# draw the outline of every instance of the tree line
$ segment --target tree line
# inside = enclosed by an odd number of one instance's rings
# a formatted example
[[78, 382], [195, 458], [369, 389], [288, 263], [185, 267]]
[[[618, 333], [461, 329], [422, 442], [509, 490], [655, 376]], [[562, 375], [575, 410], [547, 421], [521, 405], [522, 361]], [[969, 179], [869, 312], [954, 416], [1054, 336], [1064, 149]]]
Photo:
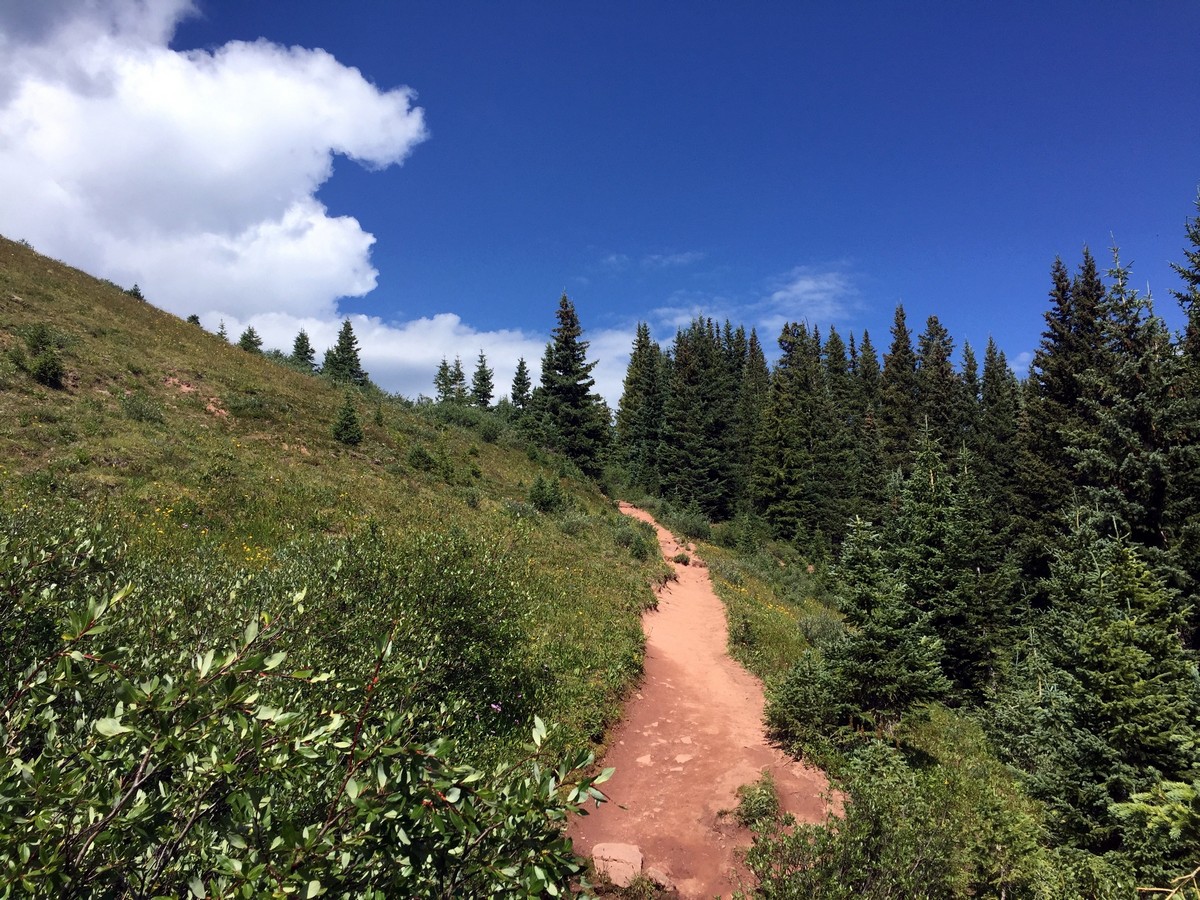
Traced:
[[1200, 688], [1195, 649], [1200, 623], [1200, 216], [1187, 220], [1185, 260], [1174, 266], [1182, 285], [1172, 293], [1187, 317], [1183, 333], [1173, 334], [1147, 297], [1130, 286], [1130, 270], [1115, 249], [1104, 273], [1086, 247], [1073, 273], [1060, 258], [1052, 263], [1046, 326], [1027, 377], [1018, 378], [991, 339], [981, 357], [965, 342], [960, 349], [935, 314], [914, 338], [903, 307], [897, 306], [882, 360], [871, 336], [790, 321], [778, 335], [779, 358], [769, 367], [757, 331], [697, 318], [663, 348], [639, 325], [617, 415], [612, 456], [634, 488], [705, 514], [748, 548], [771, 538], [795, 546], [817, 566], [828, 569], [844, 627], [811, 649], [773, 700], [771, 714], [785, 737], [808, 749], [853, 731], [889, 735], [910, 710], [932, 701], [965, 711], [985, 725], [1000, 758], [1020, 772], [1025, 791], [1043, 806], [1047, 840], [1080, 884], [1132, 885], [1132, 879], [1167, 879], [1193, 866], [1200, 847]]

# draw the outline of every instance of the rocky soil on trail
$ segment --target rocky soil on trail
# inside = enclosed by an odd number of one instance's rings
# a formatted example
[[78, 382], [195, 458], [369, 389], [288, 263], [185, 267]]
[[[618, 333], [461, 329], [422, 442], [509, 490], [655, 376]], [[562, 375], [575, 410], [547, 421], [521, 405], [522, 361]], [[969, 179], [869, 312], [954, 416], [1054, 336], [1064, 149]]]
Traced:
[[659, 594], [658, 610], [647, 611], [642, 621], [647, 637], [644, 682], [627, 704], [622, 721], [610, 736], [603, 766], [616, 766], [616, 774], [604, 788], [611, 801], [572, 823], [569, 832], [580, 855], [622, 855], [608, 845], [630, 845], [640, 852], [642, 871], [656, 880], [669, 881], [683, 899], [730, 895], [743, 877], [735, 851], [749, 846], [751, 834], [726, 813], [737, 805], [736, 788], [759, 779], [763, 770], [772, 773], [783, 808], [802, 822], [824, 822], [828, 807], [828, 783], [823, 773], [786, 755], [768, 742], [763, 727], [764, 696], [761, 683], [728, 655], [725, 609], [713, 590], [706, 568], [690, 548], [683, 548], [645, 512], [623, 503], [622, 512], [655, 525], [663, 555], [669, 560], [683, 549], [692, 557], [691, 565], [676, 564], [678, 580], [667, 584]]

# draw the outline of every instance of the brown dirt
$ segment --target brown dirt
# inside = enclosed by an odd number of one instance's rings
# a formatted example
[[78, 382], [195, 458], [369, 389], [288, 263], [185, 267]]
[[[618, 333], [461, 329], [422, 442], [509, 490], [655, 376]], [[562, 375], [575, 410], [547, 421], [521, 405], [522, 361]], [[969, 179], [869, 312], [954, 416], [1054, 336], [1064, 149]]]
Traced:
[[[655, 867], [667, 873], [683, 898], [728, 896], [744, 877], [734, 851], [750, 845], [750, 834], [729, 815], [720, 814], [737, 806], [736, 790], [769, 770], [775, 780], [782, 808], [804, 823], [826, 820], [828, 784], [823, 772], [798, 762], [768, 743], [763, 727], [764, 696], [761, 683], [726, 654], [727, 626], [723, 605], [713, 591], [706, 566], [676, 565], [678, 581], [667, 584], [659, 593], [658, 610], [645, 613], [643, 624], [647, 637], [644, 680], [610, 739], [603, 765], [617, 768], [605, 791], [611, 801], [572, 822], [569, 831], [578, 853], [587, 857], [598, 843], [625, 842], [640, 847], [646, 868]], [[622, 512], [655, 525], [663, 555], [669, 560], [682, 549], [695, 557], [645, 512], [623, 503]]]

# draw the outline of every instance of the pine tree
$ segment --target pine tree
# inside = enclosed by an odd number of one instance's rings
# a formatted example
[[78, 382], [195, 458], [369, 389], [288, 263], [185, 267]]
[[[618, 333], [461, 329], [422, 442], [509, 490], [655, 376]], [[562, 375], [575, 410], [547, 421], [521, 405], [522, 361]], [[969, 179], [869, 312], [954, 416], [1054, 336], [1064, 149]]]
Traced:
[[312, 372], [315, 366], [315, 351], [305, 330], [301, 329], [295, 337], [290, 358], [291, 362], [303, 371]]
[[542, 366], [541, 383], [534, 405], [538, 407], [545, 438], [552, 448], [561, 452], [576, 463], [585, 474], [594, 477], [600, 472], [600, 454], [607, 442], [609, 425], [606, 406], [592, 391], [595, 382], [590, 373], [596, 364], [586, 360], [588, 343], [580, 339], [583, 332], [574, 306], [565, 293], [561, 296], [556, 316], [558, 323], [552, 333], [553, 339], [547, 346]]
[[262, 340], [253, 326], [248, 326], [241, 335], [237, 343], [240, 348], [248, 352], [258, 354], [262, 354]]
[[1169, 485], [1167, 418], [1177, 363], [1165, 323], [1154, 314], [1151, 300], [1128, 286], [1128, 270], [1113, 247], [1113, 266], [1108, 273], [1112, 282], [1101, 308], [1101, 349], [1097, 366], [1078, 374], [1080, 414], [1074, 426], [1063, 430], [1066, 454], [1072, 465], [1075, 481], [1088, 505], [1113, 522], [1118, 532], [1147, 548], [1164, 550], [1164, 524]]
[[1052, 551], [1064, 534], [1063, 510], [1074, 502], [1079, 482], [1073, 460], [1066, 452], [1068, 434], [1077, 442], [1095, 427], [1084, 404], [1081, 377], [1089, 372], [1097, 376], [1105, 364], [1101, 318], [1104, 289], [1091, 254], [1085, 247], [1079, 272], [1072, 282], [1060, 258], [1052, 266], [1051, 308], [1045, 315], [1047, 326], [1034, 357], [1026, 386], [1018, 440], [1018, 491], [1014, 519], [1022, 523], [1022, 533], [1016, 537], [1018, 554], [1026, 577], [1031, 583], [1046, 576]]
[[[1185, 228], [1190, 247], [1183, 250], [1187, 265], [1171, 264], [1183, 282], [1183, 289], [1172, 292], [1185, 313], [1187, 324], [1179, 342], [1176, 365], [1177, 372], [1165, 419], [1170, 485], [1164, 517], [1164, 524], [1171, 562], [1180, 575], [1179, 588], [1190, 594], [1200, 593], [1200, 194], [1196, 201], [1197, 217], [1187, 220]], [[1194, 606], [1190, 626], [1194, 644], [1200, 636], [1200, 602]]]
[[733, 420], [736, 397], [733, 372], [713, 320], [698, 320], [676, 334], [667, 374], [659, 452], [659, 478], [663, 494], [685, 506], [695, 505], [710, 519], [726, 519], [732, 515], [733, 431], [728, 425]]
[[521, 357], [518, 361], [511, 386], [511, 402], [517, 410], [524, 411], [529, 403], [532, 384], [525, 358]]
[[223, 318], [219, 320], [219, 325], [217, 333], [217, 336], [224, 340], [228, 341], [228, 332]]
[[190, 314], [186, 320], [188, 324], [199, 326], [201, 325], [200, 319], [197, 314]]
[[466, 405], [468, 396], [466, 376], [460, 357], [456, 357], [450, 368], [450, 394], [449, 401], [457, 405]]
[[839, 604], [851, 627], [846, 640], [829, 649], [830, 663], [845, 685], [849, 702], [863, 713], [863, 719], [881, 731], [889, 731], [912, 705], [941, 699], [951, 687], [940, 669], [944, 646], [930, 626], [929, 616], [906, 599], [903, 586], [890, 569], [878, 534], [863, 520], [853, 521], [837, 571], [840, 593]]
[[486, 358], [482, 350], [480, 350], [475, 371], [473, 375], [470, 394], [472, 403], [480, 409], [488, 409], [493, 395], [493, 370], [488, 367]]
[[639, 323], [637, 329], [616, 418], [616, 441], [620, 458], [626, 467], [632, 483], [650, 492], [657, 492], [659, 488], [659, 471], [658, 456], [660, 448], [664, 396], [662, 350], [651, 338], [647, 323]]
[[892, 341], [889, 353], [885, 356], [880, 382], [880, 435], [888, 468], [894, 469], [905, 464], [911, 454], [918, 427], [917, 358], [914, 352], [903, 306], [898, 304], [891, 329]]
[[756, 330], [752, 328], [746, 346], [746, 357], [738, 390], [734, 422], [733, 493], [735, 510], [744, 513], [753, 509], [753, 474], [759, 464], [764, 411], [770, 390], [770, 373]]
[[451, 403], [453, 399], [454, 387], [450, 365], [444, 355], [440, 361], [434, 377], [435, 401], [440, 404]]
[[363, 432], [351, 395], [347, 392], [344, 403], [339, 412], [332, 429], [333, 436], [338, 442], [349, 445], [356, 445], [362, 442]]
[[962, 442], [961, 417], [961, 385], [952, 363], [953, 343], [951, 335], [934, 314], [927, 319], [925, 331], [918, 337], [917, 366], [914, 382], [916, 402], [915, 412], [917, 428], [927, 427], [933, 437], [947, 453], [955, 453]]
[[368, 381], [367, 374], [361, 365], [358, 342], [348, 317], [342, 324], [335, 346], [326, 351], [322, 373], [334, 381], [359, 386], [365, 385]]

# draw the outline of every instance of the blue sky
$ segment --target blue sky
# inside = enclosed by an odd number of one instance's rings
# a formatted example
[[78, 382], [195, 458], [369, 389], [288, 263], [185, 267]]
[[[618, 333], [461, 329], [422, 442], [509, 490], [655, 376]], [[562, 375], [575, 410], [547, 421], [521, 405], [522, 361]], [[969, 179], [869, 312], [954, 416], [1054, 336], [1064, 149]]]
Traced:
[[[980, 351], [991, 334], [1019, 370], [1039, 341], [1054, 255], [1074, 269], [1086, 243], [1104, 266], [1113, 238], [1168, 320], [1178, 324], [1169, 262], [1179, 260], [1200, 177], [1200, 107], [1194, 83], [1200, 57], [1200, 4], [1192, 2], [896, 3], [399, 3], [196, 0], [112, 0], [98, 4], [20, 0], [0, 21], [0, 142], [25, 141], [27, 157], [54, 138], [87, 146], [102, 114], [131, 121], [124, 143], [104, 144], [91, 182], [65, 150], [41, 167], [58, 192], [0, 212], [0, 232], [126, 284], [138, 280], [154, 303], [236, 329], [250, 323], [278, 346], [306, 326], [318, 347], [331, 342], [339, 316], [354, 315], [368, 370], [390, 390], [428, 393], [437, 358], [487, 352], [504, 387], [517, 354], [537, 363], [563, 289], [574, 299], [595, 354], [600, 386], [615, 404], [635, 323], [647, 319], [661, 341], [696, 313], [756, 326], [769, 348], [787, 319], [871, 334], [883, 350], [895, 303], [904, 302], [915, 335], [931, 313]], [[82, 204], [101, 222], [130, 219], [111, 239], [82, 236], [57, 220]], [[85, 56], [84, 76], [45, 61], [100, 32], [113, 46]], [[49, 87], [72, 112], [51, 130], [31, 85]], [[105, 173], [127, 170], [128, 190], [97, 187]], [[261, 103], [252, 120], [229, 124], [230, 109]], [[115, 80], [114, 101], [88, 113], [92, 98]], [[143, 62], [143, 85], [129, 87], [130, 61]], [[146, 172], [162, 168], [159, 188], [143, 189]]]

